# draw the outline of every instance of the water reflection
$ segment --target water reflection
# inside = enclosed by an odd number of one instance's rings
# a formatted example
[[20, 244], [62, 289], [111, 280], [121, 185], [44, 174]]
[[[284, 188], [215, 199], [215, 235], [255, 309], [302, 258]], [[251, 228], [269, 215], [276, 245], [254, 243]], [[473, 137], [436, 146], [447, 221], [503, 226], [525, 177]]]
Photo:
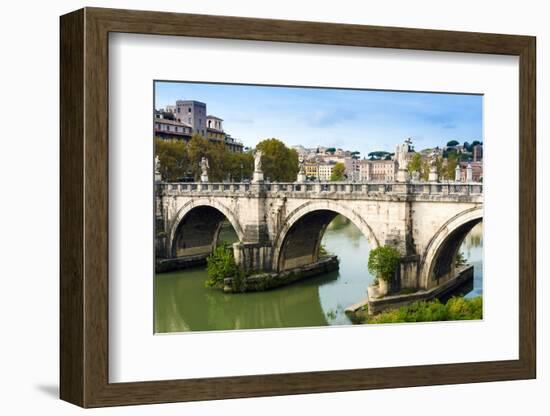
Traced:
[[[367, 271], [369, 248], [367, 240], [357, 228], [346, 218], [337, 216], [327, 229], [322, 244], [329, 253], [337, 254], [340, 259], [340, 270], [275, 290], [264, 292], [240, 294], [225, 294], [221, 291], [205, 288], [206, 272], [204, 267], [190, 269], [177, 272], [160, 274], [155, 277], [155, 332], [171, 332], [240, 329], [293, 327], [339, 325], [351, 323], [343, 311], [346, 307], [365, 298], [367, 288], [373, 278]], [[474, 286], [467, 296], [476, 296], [482, 294], [482, 224], [475, 227], [466, 238], [461, 249], [468, 261], [474, 264]], [[235, 236], [231, 228], [224, 228], [220, 238], [226, 241], [234, 241]]]
[[483, 295], [483, 289], [482, 279], [483, 275], [483, 224], [479, 223], [474, 227], [466, 237], [460, 249], [469, 264], [473, 264], [474, 268], [474, 274], [473, 289], [466, 294], [467, 298]]

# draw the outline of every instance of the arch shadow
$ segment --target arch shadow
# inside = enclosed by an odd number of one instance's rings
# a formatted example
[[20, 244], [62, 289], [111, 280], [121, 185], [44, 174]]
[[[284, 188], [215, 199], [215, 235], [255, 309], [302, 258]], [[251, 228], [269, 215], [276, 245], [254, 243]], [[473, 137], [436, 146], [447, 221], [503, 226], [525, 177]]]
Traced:
[[220, 202], [211, 200], [203, 201], [191, 200], [182, 206], [178, 211], [171, 224], [169, 237], [167, 243], [167, 255], [172, 258], [179, 257], [183, 255], [190, 255], [204, 253], [208, 246], [212, 248], [217, 240], [218, 234], [222, 224], [225, 219], [229, 221], [236, 233], [239, 241], [243, 240], [244, 233], [239, 221], [229, 208]]
[[[362, 233], [367, 239], [371, 248], [375, 248], [379, 246], [378, 240], [367, 222], [356, 211], [336, 202], [330, 201], [312, 201], [305, 203], [294, 210], [286, 217], [281, 228], [274, 239], [273, 246], [272, 268], [276, 271], [280, 271], [315, 262], [318, 258], [320, 244], [325, 231], [330, 222], [339, 214], [349, 219]], [[292, 251], [292, 259], [287, 255]]]
[[472, 228], [483, 220], [483, 207], [474, 207], [460, 213], [449, 220], [436, 232], [430, 241], [422, 257], [420, 265], [420, 287], [426, 289], [438, 284], [440, 279], [446, 279], [450, 272], [454, 271], [454, 262], [458, 251], [463, 241]]

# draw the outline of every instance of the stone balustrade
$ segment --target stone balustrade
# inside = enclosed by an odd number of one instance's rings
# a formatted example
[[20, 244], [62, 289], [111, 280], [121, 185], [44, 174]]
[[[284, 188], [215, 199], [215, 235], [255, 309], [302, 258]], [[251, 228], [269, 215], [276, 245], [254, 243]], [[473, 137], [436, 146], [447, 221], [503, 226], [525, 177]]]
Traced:
[[454, 195], [483, 196], [483, 184], [478, 182], [450, 182], [410, 182], [406, 183], [392, 182], [370, 182], [366, 183], [350, 182], [266, 182], [262, 183], [216, 182], [170, 183], [162, 182], [156, 183], [156, 192], [163, 195], [199, 194], [226, 195], [263, 194], [272, 195], [283, 194], [287, 196], [295, 195], [301, 197], [325, 196], [335, 194], [343, 195], [350, 194], [370, 196], [381, 195], [432, 195], [437, 196]]

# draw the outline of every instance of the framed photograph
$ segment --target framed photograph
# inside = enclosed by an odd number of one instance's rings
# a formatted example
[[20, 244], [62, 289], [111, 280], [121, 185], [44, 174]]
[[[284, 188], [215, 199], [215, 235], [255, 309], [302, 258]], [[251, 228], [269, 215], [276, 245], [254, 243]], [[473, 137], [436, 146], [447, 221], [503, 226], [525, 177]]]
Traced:
[[83, 407], [92, 407], [525, 379], [536, 377], [535, 288], [536, 209], [535, 84], [535, 37], [91, 8], [61, 16], [61, 211], [60, 398]]

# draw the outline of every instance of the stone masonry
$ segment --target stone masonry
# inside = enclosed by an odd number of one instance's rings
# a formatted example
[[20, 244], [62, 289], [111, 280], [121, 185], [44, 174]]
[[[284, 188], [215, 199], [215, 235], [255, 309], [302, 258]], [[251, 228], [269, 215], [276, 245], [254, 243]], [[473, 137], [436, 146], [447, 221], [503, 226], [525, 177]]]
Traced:
[[371, 249], [381, 245], [392, 245], [402, 253], [403, 259], [398, 275], [400, 288], [427, 289], [440, 285], [453, 276], [455, 271], [454, 257], [465, 235], [483, 216], [483, 185], [479, 183], [449, 182], [445, 183], [358, 183], [344, 182], [266, 183], [260, 181], [251, 183], [156, 183], [156, 219], [158, 240], [156, 252], [166, 259], [210, 253], [215, 245], [222, 222], [227, 219], [235, 230], [240, 242], [233, 244], [236, 261], [246, 270], [276, 273], [310, 264], [318, 260], [319, 247], [325, 229], [337, 214], [345, 216], [357, 226], [368, 240]]

